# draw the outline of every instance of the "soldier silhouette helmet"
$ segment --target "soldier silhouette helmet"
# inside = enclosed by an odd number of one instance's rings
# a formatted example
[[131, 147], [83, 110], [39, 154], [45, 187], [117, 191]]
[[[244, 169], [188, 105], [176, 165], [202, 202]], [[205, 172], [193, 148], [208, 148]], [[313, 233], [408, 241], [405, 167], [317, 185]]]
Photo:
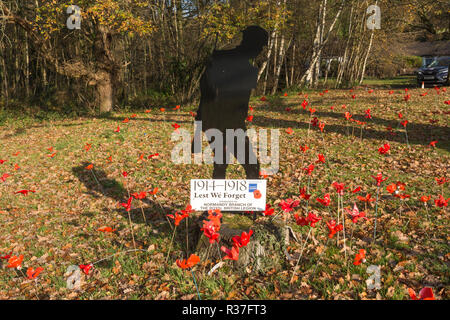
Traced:
[[263, 49], [263, 47], [267, 45], [268, 39], [268, 34], [266, 30], [258, 26], [250, 26], [242, 31], [243, 35], [242, 41], [238, 47], [236, 47], [236, 50], [240, 51], [245, 54], [253, 58], [259, 55]]

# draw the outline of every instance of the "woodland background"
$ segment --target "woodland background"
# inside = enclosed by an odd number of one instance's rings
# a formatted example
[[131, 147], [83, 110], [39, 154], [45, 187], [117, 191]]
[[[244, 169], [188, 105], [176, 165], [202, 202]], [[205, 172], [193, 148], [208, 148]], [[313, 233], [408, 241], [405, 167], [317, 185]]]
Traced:
[[[18, 0], [0, 2], [0, 109], [5, 110], [33, 109], [47, 112], [57, 110], [68, 114], [108, 112], [118, 110], [194, 102], [199, 96], [199, 80], [208, 57], [214, 48], [221, 49], [234, 47], [240, 42], [241, 32], [247, 25], [257, 24], [267, 29], [270, 34], [269, 45], [255, 62], [259, 69], [257, 94], [274, 94], [280, 90], [293, 90], [303, 87], [348, 87], [362, 83], [364, 77], [386, 78], [409, 72], [420, 65], [421, 59], [404, 53], [400, 44], [406, 41], [449, 41], [450, 2], [435, 0], [383, 0], [379, 1], [353, 0], [261, 0], [257, 1], [167, 0], [142, 1], [138, 0], [61, 1]], [[381, 30], [368, 30], [366, 8], [374, 3], [381, 7]], [[81, 8], [81, 29], [68, 30], [66, 9], [71, 3]], [[335, 59], [327, 66], [325, 60], [333, 57], [341, 57], [340, 61]]]

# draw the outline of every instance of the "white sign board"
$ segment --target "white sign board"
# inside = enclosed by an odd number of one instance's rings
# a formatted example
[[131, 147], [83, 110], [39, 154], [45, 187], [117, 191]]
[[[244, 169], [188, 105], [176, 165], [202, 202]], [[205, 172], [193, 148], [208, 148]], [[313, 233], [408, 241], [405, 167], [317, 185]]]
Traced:
[[243, 180], [221, 179], [191, 179], [191, 190], [190, 203], [193, 209], [199, 211], [218, 209], [222, 211], [264, 211], [266, 204], [266, 180]]

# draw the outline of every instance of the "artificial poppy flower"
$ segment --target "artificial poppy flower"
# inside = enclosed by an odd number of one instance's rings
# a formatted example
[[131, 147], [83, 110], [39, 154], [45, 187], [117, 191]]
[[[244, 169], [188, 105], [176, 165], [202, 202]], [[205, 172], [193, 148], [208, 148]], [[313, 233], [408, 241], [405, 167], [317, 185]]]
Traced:
[[309, 108], [309, 110], [311, 114], [311, 115], [315, 113], [316, 111], [316, 109], [314, 108]]
[[296, 224], [301, 226], [305, 226], [309, 224], [309, 222], [307, 218], [303, 217], [300, 217], [297, 213], [293, 215], [295, 216], [294, 217], [296, 221]]
[[174, 215], [170, 214], [167, 215], [168, 217], [173, 219], [174, 221], [175, 226], [178, 226], [183, 219], [188, 217], [188, 215], [183, 213], [179, 214], [177, 211]]
[[293, 129], [290, 127], [286, 129], [286, 133], [290, 135], [293, 133]]
[[378, 151], [379, 151], [380, 154], [384, 154], [388, 153], [388, 152], [390, 149], [390, 145], [388, 144], [384, 144], [382, 148], [381, 146]]
[[122, 174], [123, 177], [127, 177], [128, 175], [129, 174], [125, 171], [123, 171]]
[[372, 179], [373, 177], [376, 181], [377, 186], [380, 186], [381, 184], [381, 182], [385, 181], [389, 178], [385, 178], [383, 179], [382, 173], [378, 173], [377, 176], [372, 176]]
[[152, 111], [148, 109], [144, 111], [146, 112], [144, 113], [150, 113]]
[[111, 233], [117, 230], [118, 229], [113, 229], [110, 227], [105, 227], [107, 226], [103, 227], [102, 227], [96, 230], [106, 233]]
[[4, 182], [5, 182], [8, 177], [10, 177], [10, 175], [6, 173], [4, 173], [0, 178], [1, 181]]
[[394, 93], [393, 89], [392, 91], [391, 89], [389, 92], [390, 95]]
[[110, 156], [107, 158], [109, 162], [112, 162], [112, 156]]
[[179, 260], [177, 258], [176, 263], [180, 268], [185, 269], [191, 268], [197, 264], [199, 261], [200, 263], [200, 258], [196, 255], [195, 254], [191, 254], [191, 256], [186, 260], [187, 259]]
[[250, 116], [247, 116], [246, 120], [249, 122], [252, 122], [253, 120], [253, 115], [248, 115]]
[[325, 163], [325, 158], [323, 154], [318, 154], [318, 161], [317, 159], [316, 163]]
[[120, 126], [116, 126], [118, 127], [114, 130], [114, 132], [119, 133], [120, 131]]
[[0, 164], [4, 164], [7, 160], [1, 160], [0, 158]]
[[342, 196], [344, 193], [345, 188], [345, 184], [343, 183], [334, 182], [333, 181], [332, 186], [335, 188], [337, 193]]
[[349, 120], [352, 116], [349, 112], [345, 112], [344, 117], [345, 115], [346, 120]]
[[354, 206], [352, 210], [350, 210], [347, 208], [345, 208], [346, 212], [352, 217], [352, 221], [353, 223], [357, 223], [357, 221], [360, 217], [361, 218], [368, 220], [368, 218], [366, 217], [364, 212], [360, 212], [355, 203]]
[[289, 95], [285, 92], [284, 95], [286, 97]]
[[179, 110], [181, 106], [180, 105], [176, 105], [173, 109], [174, 110]]
[[285, 110], [286, 111], [288, 112], [292, 110], [291, 109], [290, 107], [286, 107]]
[[163, 112], [165, 111], [165, 108], [160, 108], [160, 111]]
[[181, 210], [182, 214], [187, 215], [188, 215], [193, 212], [192, 207], [189, 203], [184, 210]]
[[410, 96], [412, 95], [408, 94], [404, 96], [404, 99], [406, 102], [410, 100], [409, 99], [412, 97]]
[[366, 196], [365, 197], [359, 196], [357, 196], [357, 199], [360, 201], [369, 203], [375, 201], [375, 199], [371, 197], [371, 194], [366, 194]]
[[16, 171], [20, 169], [21, 168], [17, 165], [19, 164], [15, 164], [14, 166], [14, 170], [16, 170]]
[[401, 125], [405, 127], [405, 129], [408, 122], [408, 120], [405, 120], [401, 122]]
[[293, 201], [295, 200], [288, 198], [290, 199], [283, 200], [278, 204], [284, 212], [290, 212], [296, 207], [300, 205], [300, 201], [298, 200]]
[[262, 96], [260, 99], [260, 101], [264, 101], [263, 102], [267, 100], [265, 96]]
[[38, 267], [34, 270], [33, 268], [29, 267], [27, 270], [26, 275], [27, 273], [27, 278], [31, 280], [36, 278], [44, 269], [42, 267]]
[[151, 191], [147, 191], [148, 194], [155, 195], [158, 191], [159, 190], [157, 187], [155, 188]]
[[20, 153], [20, 151], [19, 151], [15, 153], [14, 152], [13, 156], [18, 156]]
[[148, 156], [148, 159], [150, 159], [154, 157], [159, 156], [159, 153], [154, 153], [156, 154], [152, 154]]
[[426, 204], [431, 198], [431, 196], [421, 196], [419, 200], [424, 203]]
[[261, 175], [263, 179], [266, 179], [268, 177], [267, 172], [266, 172], [263, 170], [262, 169], [259, 173], [260, 177]]
[[412, 300], [435, 300], [434, 294], [433, 293], [432, 288], [428, 287], [425, 287], [419, 291], [419, 297], [417, 297], [415, 292], [413, 289], [409, 288], [408, 287], [408, 292]]
[[308, 217], [307, 215], [307, 219], [310, 223], [310, 226], [314, 228], [316, 223], [320, 222], [323, 219], [319, 217], [314, 214], [315, 213], [309, 212]]
[[318, 126], [319, 121], [317, 117], [314, 117], [311, 121], [312, 126], [314, 127]]
[[448, 206], [448, 202], [450, 199], [450, 198], [446, 199], [441, 195], [439, 195], [439, 198], [434, 200], [436, 206], [440, 207], [443, 208], [441, 207], [446, 207]]
[[120, 203], [121, 206], [125, 208], [127, 212], [130, 211], [131, 207], [131, 204], [133, 197], [129, 197], [129, 200], [128, 198], [127, 203]]
[[354, 260], [353, 264], [356, 265], [360, 265], [361, 263], [366, 261], [365, 258], [366, 251], [364, 249], [360, 249], [358, 254], [356, 254]]
[[325, 123], [324, 122], [320, 122], [319, 120], [319, 125], [318, 125], [321, 132], [323, 132], [325, 125]]
[[262, 196], [260, 191], [258, 190], [254, 190], [253, 193], [255, 199], [260, 199], [261, 197]]
[[308, 101], [307, 100], [303, 100], [302, 104], [300, 105], [304, 108], [302, 109], [306, 109], [307, 104], [308, 106]]
[[215, 242], [219, 243], [219, 239], [218, 241], [220, 235], [217, 231], [215, 227], [214, 221], [208, 220], [203, 220], [203, 227], [199, 230], [203, 231], [204, 235], [209, 239], [210, 244], [214, 243]]
[[306, 145], [304, 146], [300, 146], [301, 151], [304, 153], [310, 148]]
[[83, 272], [84, 273], [87, 275], [88, 275], [90, 270], [93, 268], [93, 264], [91, 263], [92, 264], [83, 265], [79, 265], [79, 267]]
[[328, 193], [326, 194], [325, 194], [323, 199], [319, 198], [316, 198], [317, 201], [321, 203], [321, 204], [325, 206], [329, 206], [331, 202], [331, 199], [329, 193]]
[[90, 164], [84, 168], [87, 170], [92, 170], [93, 168], [93, 164]]
[[122, 122], [124, 123], [128, 123], [129, 122], [129, 118], [125, 118]]
[[307, 194], [306, 193], [306, 187], [302, 187], [304, 188], [300, 188], [300, 197], [306, 200], [309, 200], [311, 195]]
[[228, 259], [237, 261], [239, 257], [239, 251], [238, 247], [234, 246], [231, 249], [231, 250], [227, 248], [224, 246], [222, 246], [221, 249], [226, 255], [223, 259], [226, 260]]
[[47, 155], [47, 157], [54, 158], [56, 156], [57, 152], [55, 152], [49, 155]]
[[368, 90], [368, 92], [369, 94], [375, 92], [373, 91], [375, 90], [372, 89]]
[[266, 204], [266, 207], [264, 212], [263, 212], [265, 216], [269, 216], [273, 215], [274, 211], [274, 208], [270, 208], [272, 207], [268, 204]]
[[195, 113], [191, 111], [189, 111], [190, 115], [195, 118], [196, 117], [196, 113]]
[[221, 220], [220, 220], [222, 217], [223, 216], [220, 210], [216, 209], [214, 210], [208, 210], [208, 218], [212, 223], [213, 221], [215, 231], [219, 232], [221, 225]]
[[305, 170], [307, 175], [311, 175], [311, 174], [313, 171], [315, 167], [313, 164], [310, 164], [309, 166], [303, 169], [304, 170]]
[[21, 265], [24, 257], [23, 255], [19, 255], [18, 257], [14, 255], [15, 256], [11, 256], [8, 260], [8, 263], [7, 268], [20, 268]]
[[331, 240], [336, 233], [344, 229], [342, 224], [336, 224], [336, 221], [334, 220], [330, 220], [332, 221], [326, 222], [327, 228], [328, 226], [329, 232], [328, 236]]
[[179, 127], [180, 129], [180, 125], [176, 123], [175, 123], [171, 125], [176, 131]]
[[430, 146], [435, 147], [437, 142], [439, 141], [431, 141], [429, 144]]
[[10, 259], [12, 252], [12, 250], [10, 253], [3, 256], [0, 256], [0, 259], [6, 260]]
[[19, 194], [19, 193], [24, 195], [27, 196], [29, 192], [34, 193], [37, 191], [33, 190], [21, 190], [16, 192], [15, 193], [15, 194]]
[[352, 193], [356, 193], [360, 191], [361, 189], [361, 187], [359, 186], [353, 190], [352, 189]]
[[435, 178], [436, 181], [438, 185], [441, 185], [446, 183], [447, 182], [449, 181], [445, 178], [447, 177], [442, 177], [440, 178]]
[[241, 236], [236, 236], [232, 237], [232, 240], [237, 247], [241, 248], [245, 246], [249, 243], [251, 235], [253, 234], [253, 230], [250, 229], [248, 233], [246, 232], [242, 232]]

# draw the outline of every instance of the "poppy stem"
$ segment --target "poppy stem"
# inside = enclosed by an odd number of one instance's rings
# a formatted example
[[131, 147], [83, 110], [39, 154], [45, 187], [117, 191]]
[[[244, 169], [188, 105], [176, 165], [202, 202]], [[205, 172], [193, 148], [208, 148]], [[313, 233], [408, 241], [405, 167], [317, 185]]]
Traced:
[[304, 250], [306, 246], [308, 240], [310, 236], [312, 229], [312, 227], [310, 227], [307, 237], [302, 247], [302, 249], [298, 260], [294, 268], [293, 274], [291, 278], [290, 283], [292, 283], [296, 273], [298, 265], [303, 255]]
[[201, 300], [201, 299], [198, 287], [196, 281], [193, 271], [190, 269], [193, 279], [197, 292], [199, 300]]
[[188, 216], [186, 219], [186, 256], [188, 259], [189, 253], [189, 240], [188, 233], [189, 235], [188, 224]]
[[320, 261], [322, 257], [325, 253], [326, 252], [326, 248], [330, 239], [328, 236], [326, 243], [325, 242], [325, 246], [324, 251], [321, 253], [316, 263], [315, 263], [316, 265], [314, 269], [312, 274], [313, 278], [312, 280], [314, 279], [315, 273], [318, 267]]
[[374, 237], [373, 241], [375, 244], [376, 236], [377, 220], [378, 201], [379, 193], [380, 186], [378, 186], [377, 189], [377, 194], [375, 206], [376, 207], [375, 209], [376, 211], [375, 216], [374, 233]]
[[345, 216], [343, 200], [344, 200], [342, 195], [341, 198], [341, 209], [342, 217], [343, 229], [344, 245], [345, 261], [347, 261], [347, 255], [346, 248], [347, 250], [346, 241], [345, 222]]
[[166, 259], [166, 263], [167, 263], [169, 256], [172, 246], [175, 234], [177, 227], [176, 225], [173, 231], [173, 233], [169, 247], [168, 253]]
[[405, 124], [405, 132], [406, 140], [408, 148], [410, 147], [409, 144], [407, 131], [406, 126]]
[[141, 210], [144, 221], [147, 226], [147, 223], [144, 212], [142, 204], [142, 203], [141, 201], [140, 206]]

